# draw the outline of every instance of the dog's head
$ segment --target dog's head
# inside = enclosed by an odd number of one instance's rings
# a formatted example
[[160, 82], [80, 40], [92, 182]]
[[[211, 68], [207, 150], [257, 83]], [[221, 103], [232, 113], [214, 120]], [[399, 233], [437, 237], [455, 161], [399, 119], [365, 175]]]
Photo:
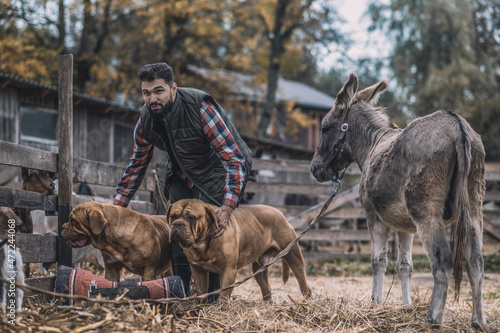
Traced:
[[168, 208], [167, 215], [167, 220], [170, 227], [170, 241], [179, 243], [183, 247], [189, 247], [198, 242], [213, 236], [214, 232], [218, 229], [218, 222], [213, 206], [205, 203], [197, 199], [184, 199], [174, 203]]
[[70, 214], [69, 221], [63, 225], [62, 236], [67, 240], [67, 244], [71, 247], [82, 247], [90, 244], [92, 240], [99, 236], [103, 231], [108, 222], [101, 209], [98, 203], [94, 202], [88, 202], [78, 205]]

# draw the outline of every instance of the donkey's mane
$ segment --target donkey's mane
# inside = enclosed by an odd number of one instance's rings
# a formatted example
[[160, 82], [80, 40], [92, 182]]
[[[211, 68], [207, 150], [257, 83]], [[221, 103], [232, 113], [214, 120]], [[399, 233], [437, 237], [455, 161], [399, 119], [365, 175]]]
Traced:
[[383, 131], [389, 129], [398, 129], [398, 127], [395, 123], [391, 121], [385, 111], [387, 109], [384, 107], [374, 107], [366, 103], [360, 103], [358, 108], [359, 112], [356, 111], [357, 117], [366, 121], [364, 122], [371, 125], [366, 129], [369, 133], [381, 130]]

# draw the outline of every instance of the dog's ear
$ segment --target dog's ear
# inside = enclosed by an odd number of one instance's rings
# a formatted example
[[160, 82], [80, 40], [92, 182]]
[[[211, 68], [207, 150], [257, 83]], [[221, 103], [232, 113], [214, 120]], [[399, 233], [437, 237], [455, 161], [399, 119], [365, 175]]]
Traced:
[[101, 210], [97, 209], [91, 209], [87, 211], [88, 218], [89, 216], [90, 227], [93, 234], [97, 235], [101, 234], [104, 229], [105, 226], [108, 222]]
[[166, 213], [167, 223], [170, 227], [171, 226], [171, 222], [170, 213], [173, 205], [171, 203], [168, 208]]
[[219, 222], [216, 214], [214, 209], [210, 206], [209, 205], [205, 205], [207, 223], [208, 225], [208, 233], [209, 237], [212, 237], [216, 233], [219, 228]]

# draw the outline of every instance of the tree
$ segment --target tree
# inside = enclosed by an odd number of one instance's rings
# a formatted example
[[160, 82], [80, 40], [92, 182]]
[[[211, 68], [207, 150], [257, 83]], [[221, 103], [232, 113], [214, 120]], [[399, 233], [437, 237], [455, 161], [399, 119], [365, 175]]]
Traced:
[[[259, 0], [261, 1], [246, 2], [244, 6], [245, 14], [240, 16], [253, 27], [255, 34], [256, 45], [267, 45], [263, 48], [259, 48], [260, 52], [255, 57], [265, 63], [267, 88], [264, 110], [260, 114], [259, 130], [260, 134], [265, 134], [268, 128], [273, 113], [278, 79], [287, 63], [296, 65], [296, 62], [289, 60], [301, 58], [304, 44], [314, 49], [314, 45], [321, 44], [327, 45], [333, 42], [339, 43], [343, 42], [343, 38], [334, 27], [334, 23], [339, 22], [338, 15], [331, 2], [316, 0]], [[298, 65], [297, 68], [287, 67], [288, 71], [292, 75], [301, 69]]]
[[463, 115], [482, 136], [487, 150], [487, 159], [500, 159], [500, 145], [497, 134], [500, 128], [500, 108], [498, 107], [500, 99], [500, 73], [499, 22], [500, 4], [494, 1], [484, 0], [421, 0], [417, 1], [403, 0], [392, 0], [389, 5], [370, 4], [370, 11], [373, 22], [372, 29], [378, 28], [383, 30], [393, 38], [394, 46], [390, 66], [403, 90], [408, 110], [416, 116], [423, 116], [438, 109], [453, 110]]
[[[74, 54], [75, 80], [75, 89], [82, 92], [92, 93], [92, 88], [96, 83], [96, 77], [103, 77], [102, 70], [108, 75], [112, 72], [105, 67], [113, 60], [111, 52], [120, 42], [121, 38], [115, 38], [123, 31], [127, 31], [129, 19], [136, 9], [133, 0], [84, 0], [72, 2], [69, 6], [62, 0], [47, 0], [21, 1], [9, 0], [2, 7], [0, 18], [3, 27], [2, 32], [4, 38], [4, 43], [0, 44], [0, 54], [9, 55], [6, 61], [0, 69], [13, 74], [51, 84], [57, 84], [57, 55], [70, 52]], [[116, 92], [107, 81], [100, 88], [104, 89], [100, 96], [108, 96]], [[41, 74], [34, 77], [29, 70], [33, 68]]]

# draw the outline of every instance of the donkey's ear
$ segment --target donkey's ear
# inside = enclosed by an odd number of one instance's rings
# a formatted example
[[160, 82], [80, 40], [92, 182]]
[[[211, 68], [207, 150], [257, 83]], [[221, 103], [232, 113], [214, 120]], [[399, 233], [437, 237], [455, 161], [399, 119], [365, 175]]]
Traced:
[[350, 106], [353, 102], [358, 86], [358, 78], [355, 73], [351, 73], [348, 79], [341, 90], [339, 92], [335, 101], [335, 108], [341, 109], [341, 112], [345, 113]]
[[377, 104], [380, 94], [384, 92], [388, 87], [388, 85], [386, 81], [381, 81], [376, 84], [369, 87], [357, 93], [356, 96], [359, 101], [363, 101], [373, 106]]

